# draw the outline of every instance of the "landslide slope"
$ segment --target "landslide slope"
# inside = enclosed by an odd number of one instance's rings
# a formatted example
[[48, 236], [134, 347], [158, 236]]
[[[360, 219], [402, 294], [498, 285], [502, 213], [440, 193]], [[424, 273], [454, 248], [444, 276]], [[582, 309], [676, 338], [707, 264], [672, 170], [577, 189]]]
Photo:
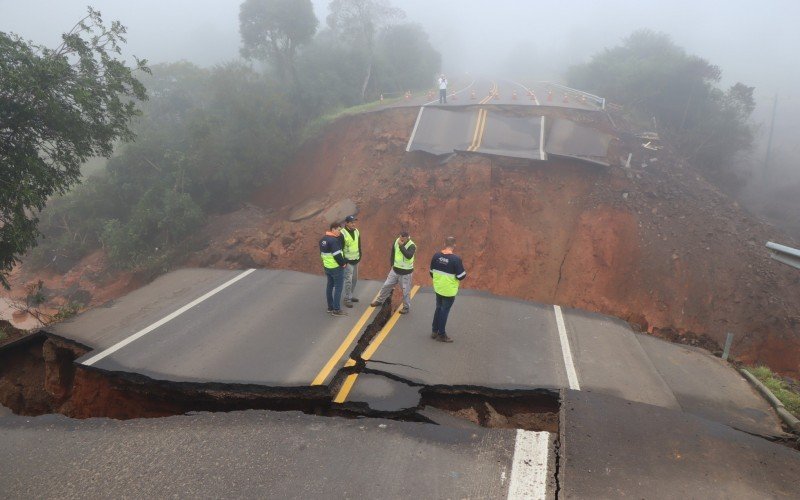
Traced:
[[[775, 370], [798, 377], [800, 369], [800, 273], [770, 260], [763, 244], [768, 239], [794, 243], [749, 214], [665, 150], [646, 168], [601, 167], [564, 159], [533, 163], [459, 154], [446, 160], [404, 152], [418, 109], [407, 107], [342, 118], [329, 126], [319, 138], [307, 144], [281, 178], [270, 187], [257, 193], [243, 210], [213, 218], [205, 230], [209, 245], [191, 258], [189, 264], [224, 267], [261, 266], [321, 273], [316, 242], [327, 227], [323, 209], [348, 199], [358, 206], [364, 253], [360, 278], [383, 280], [388, 269], [390, 243], [401, 228], [409, 230], [419, 249], [418, 269], [424, 269], [445, 236], [455, 235], [469, 275], [465, 286], [498, 294], [596, 311], [626, 319], [655, 334], [681, 340], [707, 336], [721, 344], [727, 331], [735, 334], [734, 353], [742, 360], [766, 362]], [[417, 271], [413, 280], [422, 286], [431, 284], [427, 272]], [[317, 214], [295, 222], [288, 220], [303, 212]]]

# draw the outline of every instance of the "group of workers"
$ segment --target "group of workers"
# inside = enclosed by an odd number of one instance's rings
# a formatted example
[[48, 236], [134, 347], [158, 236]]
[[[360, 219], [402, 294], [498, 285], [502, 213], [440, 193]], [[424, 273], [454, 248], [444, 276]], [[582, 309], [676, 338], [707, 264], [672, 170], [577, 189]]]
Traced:
[[[328, 313], [333, 316], [347, 316], [346, 312], [341, 309], [341, 304], [350, 309], [359, 300], [354, 294], [358, 278], [358, 265], [362, 256], [360, 232], [356, 226], [357, 217], [349, 215], [345, 218], [344, 225], [338, 222], [331, 223], [328, 230], [318, 243], [324, 271], [327, 277], [326, 294]], [[456, 242], [455, 237], [449, 236], [444, 240], [444, 248], [433, 255], [429, 271], [432, 278], [436, 299], [436, 305], [432, 325], [431, 338], [448, 343], [454, 341], [447, 335], [446, 326], [449, 313], [459, 289], [459, 282], [467, 276], [461, 258], [454, 253]], [[390, 269], [387, 277], [377, 296], [369, 306], [374, 307], [382, 306], [398, 283], [401, 287], [403, 295], [403, 304], [398, 312], [403, 315], [410, 312], [410, 295], [417, 247], [407, 231], [401, 231], [392, 246], [390, 253]]]

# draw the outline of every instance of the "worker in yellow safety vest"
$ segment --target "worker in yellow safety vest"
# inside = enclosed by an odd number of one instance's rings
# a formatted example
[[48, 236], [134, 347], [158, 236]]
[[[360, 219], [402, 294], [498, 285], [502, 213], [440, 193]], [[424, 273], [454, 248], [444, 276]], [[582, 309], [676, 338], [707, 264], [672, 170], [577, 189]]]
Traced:
[[399, 283], [401, 286], [403, 294], [403, 305], [399, 312], [404, 315], [410, 311], [410, 292], [412, 284], [416, 246], [407, 231], [402, 231], [399, 236], [395, 241], [390, 252], [390, 263], [391, 267], [388, 275], [377, 297], [371, 304], [372, 307], [377, 307], [383, 304], [388, 297], [390, 296], [395, 285]]
[[362, 257], [360, 233], [356, 225], [357, 218], [353, 215], [348, 215], [345, 219], [345, 223], [341, 233], [341, 239], [344, 259], [348, 262], [344, 269], [344, 291], [343, 302], [346, 307], [352, 308], [354, 303], [359, 302], [358, 298], [354, 296], [354, 293], [358, 279], [358, 265]]
[[436, 297], [436, 306], [432, 326], [432, 333], [431, 338], [443, 342], [454, 342], [446, 333], [446, 325], [449, 313], [459, 289], [459, 283], [467, 276], [460, 257], [454, 253], [456, 238], [451, 236], [445, 239], [445, 248], [435, 254], [431, 259], [430, 272]]
[[347, 316], [346, 312], [342, 311], [340, 306], [344, 277], [344, 269], [346, 262], [341, 248], [340, 237], [341, 224], [337, 222], [330, 224], [330, 228], [321, 239], [319, 242], [319, 249], [324, 271], [327, 277], [326, 295], [327, 305], [327, 312], [333, 316]]

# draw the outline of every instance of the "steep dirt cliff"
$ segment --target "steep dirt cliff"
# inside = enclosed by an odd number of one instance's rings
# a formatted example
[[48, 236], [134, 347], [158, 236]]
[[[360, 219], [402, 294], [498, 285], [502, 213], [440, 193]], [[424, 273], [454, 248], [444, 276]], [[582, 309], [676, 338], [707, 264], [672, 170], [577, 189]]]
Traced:
[[[323, 212], [295, 223], [288, 220], [300, 207], [312, 213], [349, 198], [357, 205], [365, 255], [360, 270], [362, 278], [383, 279], [388, 269], [389, 247], [399, 229], [408, 229], [419, 248], [419, 267], [423, 269], [446, 235], [455, 235], [470, 278], [463, 285], [499, 294], [591, 310], [626, 319], [655, 334], [683, 341], [705, 335], [722, 344], [727, 331], [735, 334], [734, 353], [745, 362], [763, 361], [782, 373], [800, 376], [800, 274], [769, 259], [763, 243], [770, 239], [788, 241], [767, 224], [756, 220], [664, 149], [646, 168], [605, 167], [566, 160], [533, 163], [459, 154], [444, 160], [404, 151], [417, 109], [397, 109], [344, 118], [332, 125], [322, 137], [307, 146], [277, 183], [255, 195], [247, 208], [212, 220], [206, 229], [209, 245], [190, 260], [193, 265], [230, 267], [263, 266], [321, 273], [316, 243], [327, 225]], [[431, 282], [426, 272], [416, 272], [415, 282], [425, 285]]]

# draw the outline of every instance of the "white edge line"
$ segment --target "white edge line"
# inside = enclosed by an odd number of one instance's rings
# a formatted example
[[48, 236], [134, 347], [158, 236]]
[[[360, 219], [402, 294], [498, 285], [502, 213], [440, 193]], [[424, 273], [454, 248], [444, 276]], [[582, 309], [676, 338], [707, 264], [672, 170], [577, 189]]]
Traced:
[[546, 432], [536, 432], [519, 429], [517, 431], [507, 498], [511, 500], [524, 499], [545, 499], [547, 494], [550, 433]]
[[535, 105], [539, 106], [541, 104], [540, 103], [534, 92], [533, 92], [527, 87], [523, 84], [512, 80], [512, 83], [521, 87], [527, 92], [533, 95]]
[[200, 303], [245, 277], [255, 271], [255, 269], [249, 269], [197, 299], [184, 306], [158, 321], [90, 358], [81, 364], [89, 366], [98, 361], [147, 334], [173, 319]]
[[540, 160], [544, 161], [547, 159], [545, 151], [545, 146], [544, 142], [545, 138], [545, 117], [544, 114], [541, 118], [540, 131]]
[[419, 113], [410, 137], [409, 141], [407, 145], [406, 152], [410, 152], [410, 149], [414, 138], [417, 131], [418, 126], [421, 119], [422, 114], [424, 110], [424, 104], [420, 109]]
[[575, 368], [568, 338], [563, 317], [562, 311], [559, 305], [554, 305], [554, 307], [564, 361], [570, 389], [576, 390], [580, 390], [577, 374]]

